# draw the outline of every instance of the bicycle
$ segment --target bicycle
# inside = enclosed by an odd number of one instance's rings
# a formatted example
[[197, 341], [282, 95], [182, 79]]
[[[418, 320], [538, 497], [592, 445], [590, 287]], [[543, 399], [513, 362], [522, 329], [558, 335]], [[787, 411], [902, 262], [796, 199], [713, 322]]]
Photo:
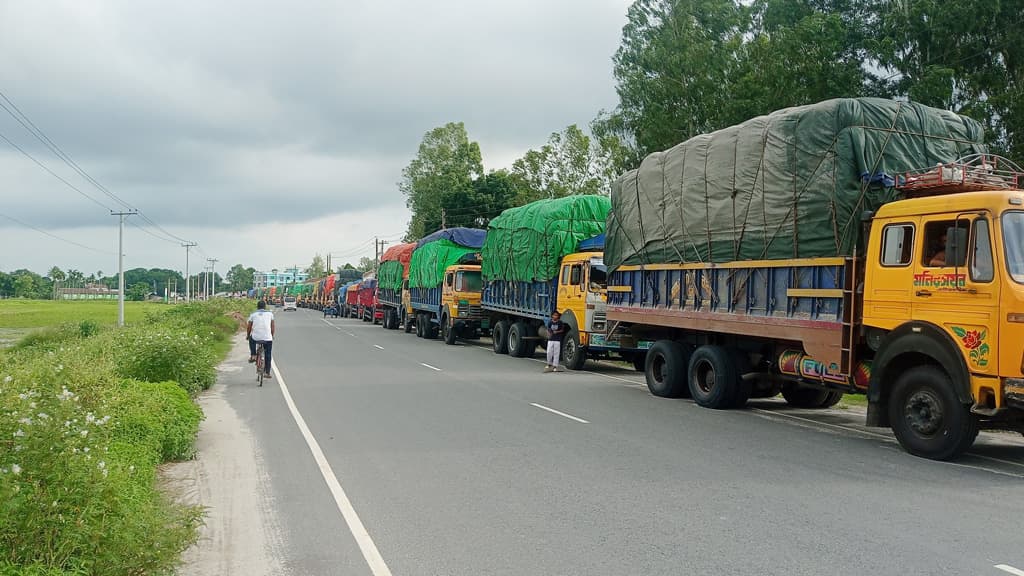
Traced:
[[265, 356], [262, 342], [257, 342], [256, 353], [256, 360], [255, 364], [257, 375], [258, 385], [262, 387], [265, 372], [264, 368]]

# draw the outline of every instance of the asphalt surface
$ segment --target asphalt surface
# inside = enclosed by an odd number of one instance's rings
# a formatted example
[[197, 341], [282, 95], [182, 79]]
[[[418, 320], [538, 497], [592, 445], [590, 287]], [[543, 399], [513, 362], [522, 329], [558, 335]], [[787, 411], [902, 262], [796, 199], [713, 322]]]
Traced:
[[[886, 430], [862, 428], [857, 412], [789, 410], [781, 401], [753, 401], [747, 410], [707, 411], [688, 401], [651, 397], [638, 373], [591, 362], [591, 371], [544, 374], [541, 352], [535, 361], [493, 355], [486, 341], [452, 346], [349, 319], [323, 319], [319, 312], [277, 312], [275, 363], [279, 376], [258, 389], [242, 352], [232, 359], [216, 391], [238, 415], [242, 434], [251, 435], [265, 494], [258, 496], [271, 513], [262, 515], [277, 573], [307, 575], [468, 575], [657, 575], [702, 574], [859, 575], [1007, 574], [1024, 567], [1024, 443], [1016, 436], [983, 434], [972, 453], [956, 464], [931, 462], [904, 454]], [[329, 482], [334, 477], [366, 532], [356, 537]], [[367, 540], [388, 568], [372, 570], [366, 558]], [[282, 389], [282, 380], [310, 434], [304, 437]], [[309, 438], [322, 450], [323, 462], [315, 460]]]

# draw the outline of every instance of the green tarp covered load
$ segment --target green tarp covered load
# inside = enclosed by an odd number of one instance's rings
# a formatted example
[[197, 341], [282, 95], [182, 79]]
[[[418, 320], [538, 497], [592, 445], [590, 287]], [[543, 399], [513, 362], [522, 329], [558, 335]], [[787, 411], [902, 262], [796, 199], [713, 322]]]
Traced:
[[447, 267], [457, 264], [465, 255], [479, 252], [486, 231], [466, 228], [456, 228], [436, 232], [419, 241], [418, 246], [412, 253], [409, 270], [409, 287], [414, 288], [433, 288], [441, 285]]
[[400, 290], [404, 279], [409, 278], [409, 268], [411, 256], [416, 247], [416, 243], [405, 243], [393, 246], [383, 253], [378, 271], [378, 286], [383, 289]]
[[556, 276], [561, 257], [576, 251], [580, 241], [603, 233], [611, 204], [607, 197], [592, 195], [575, 195], [556, 199], [541, 200], [520, 207], [507, 209], [490, 222], [482, 254], [482, 274], [485, 280], [499, 279], [513, 281], [547, 281]]
[[812, 105], [781, 110], [714, 133], [697, 136], [666, 151], [648, 155], [637, 170], [629, 171], [614, 182], [604, 261], [612, 270], [623, 264], [672, 263], [841, 256], [852, 255], [860, 243], [862, 214], [898, 197], [890, 180], [899, 172], [946, 163], [972, 153], [984, 152], [983, 129], [977, 122], [951, 112], [912, 103], [873, 98], [831, 100]]

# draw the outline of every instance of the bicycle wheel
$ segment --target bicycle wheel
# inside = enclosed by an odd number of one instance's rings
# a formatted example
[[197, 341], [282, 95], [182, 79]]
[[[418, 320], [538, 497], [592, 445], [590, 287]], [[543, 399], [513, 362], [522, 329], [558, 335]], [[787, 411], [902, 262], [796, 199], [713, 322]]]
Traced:
[[262, 343], [257, 348], [256, 368], [258, 384], [261, 388], [263, 383], [264, 375], [264, 353]]

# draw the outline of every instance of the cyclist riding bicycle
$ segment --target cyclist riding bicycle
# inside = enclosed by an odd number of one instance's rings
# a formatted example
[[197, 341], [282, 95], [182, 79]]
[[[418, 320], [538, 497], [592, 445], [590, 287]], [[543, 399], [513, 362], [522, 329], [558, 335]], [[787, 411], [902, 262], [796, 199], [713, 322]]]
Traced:
[[257, 310], [249, 316], [247, 324], [247, 338], [249, 342], [250, 354], [249, 363], [256, 363], [257, 344], [262, 344], [264, 353], [264, 364], [265, 378], [271, 378], [271, 366], [273, 338], [276, 326], [273, 313], [267, 309], [266, 301], [260, 300], [257, 305]]

